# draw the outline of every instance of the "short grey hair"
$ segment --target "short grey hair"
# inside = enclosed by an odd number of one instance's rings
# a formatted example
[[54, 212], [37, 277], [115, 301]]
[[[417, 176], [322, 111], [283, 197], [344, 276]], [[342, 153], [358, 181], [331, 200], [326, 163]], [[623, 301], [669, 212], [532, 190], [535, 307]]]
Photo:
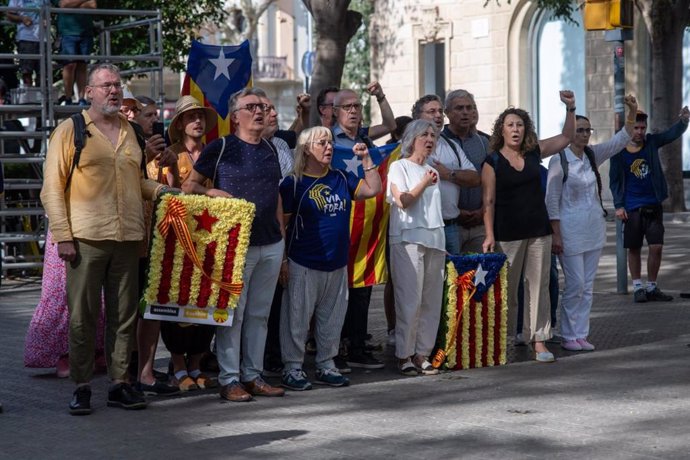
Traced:
[[238, 104], [239, 99], [244, 98], [242, 97], [253, 95], [259, 97], [267, 97], [265, 91], [258, 87], [253, 87], [249, 88], [245, 88], [235, 93], [230, 97], [228, 105], [230, 114], [239, 109]]
[[450, 110], [451, 106], [453, 100], [457, 98], [468, 98], [472, 101], [472, 105], [476, 108], [476, 103], [473, 94], [463, 89], [458, 89], [449, 92], [446, 96], [445, 101], [444, 107], [446, 111]]
[[343, 99], [347, 96], [351, 95], [357, 97], [359, 100], [359, 96], [356, 91], [349, 89], [341, 89], [336, 95], [334, 99], [334, 106], [337, 106], [341, 104]]
[[431, 128], [438, 137], [439, 131], [435, 124], [431, 121], [421, 119], [417, 119], [409, 123], [404, 131], [401, 143], [401, 158], [409, 157], [412, 153], [415, 139]]
[[104, 63], [100, 63], [93, 66], [89, 71], [87, 79], [87, 84], [92, 87], [93, 80], [93, 76], [98, 72], [104, 70], [117, 74], [120, 79], [120, 69], [115, 65], [111, 63], [106, 62]]

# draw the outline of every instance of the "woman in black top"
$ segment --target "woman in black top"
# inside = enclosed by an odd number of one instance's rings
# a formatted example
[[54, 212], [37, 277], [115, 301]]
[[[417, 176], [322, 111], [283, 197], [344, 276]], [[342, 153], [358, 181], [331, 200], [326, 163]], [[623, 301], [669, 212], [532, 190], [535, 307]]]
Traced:
[[482, 183], [486, 236], [483, 246], [484, 253], [494, 251], [498, 243], [510, 262], [508, 280], [509, 335], [515, 330], [517, 317], [517, 287], [522, 272], [525, 280], [525, 306], [522, 336], [533, 343], [536, 360], [540, 362], [553, 362], [555, 358], [545, 345], [545, 341], [551, 338], [550, 309], [547, 289], [549, 276], [551, 244], [551, 229], [544, 199], [539, 168], [541, 159], [557, 153], [571, 142], [575, 132], [575, 99], [572, 91], [560, 91], [560, 99], [567, 106], [566, 118], [562, 133], [549, 139], [538, 140], [532, 121], [526, 111], [515, 108], [508, 108], [496, 119], [490, 141], [491, 154], [486, 159], [482, 169]]

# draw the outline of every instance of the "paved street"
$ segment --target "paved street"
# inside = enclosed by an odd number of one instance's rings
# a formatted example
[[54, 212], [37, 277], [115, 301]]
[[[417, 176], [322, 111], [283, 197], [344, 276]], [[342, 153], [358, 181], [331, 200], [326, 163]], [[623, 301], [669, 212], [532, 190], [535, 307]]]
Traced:
[[[0, 416], [0, 458], [25, 459], [70, 458], [253, 458], [323, 459], [338, 458], [611, 458], [690, 458], [690, 347], [690, 300], [677, 298], [679, 290], [690, 291], [688, 214], [669, 216], [664, 261], [659, 280], [662, 288], [677, 297], [670, 303], [633, 304], [630, 296], [615, 295], [615, 251], [610, 243], [602, 259], [593, 308], [591, 340], [599, 349], [592, 353], [568, 353], [551, 344], [559, 359], [555, 364], [540, 364], [528, 360], [507, 366], [448, 373], [433, 377], [401, 377], [395, 372], [391, 348], [385, 348], [381, 354], [387, 362], [386, 370], [351, 373], [352, 387], [339, 389], [317, 387], [312, 391], [241, 404], [223, 402], [215, 392], [198, 392], [179, 397], [152, 399], [147, 411], [131, 412], [105, 407], [107, 380], [101, 375], [93, 384], [94, 415], [74, 418], [66, 412], [73, 384], [55, 378], [53, 370], [29, 370], [22, 367], [24, 335], [40, 291], [0, 292], [0, 398], [5, 410]], [[382, 343], [385, 332], [380, 289], [375, 290], [369, 330]], [[157, 367], [163, 370], [167, 364], [167, 355], [159, 353]]]

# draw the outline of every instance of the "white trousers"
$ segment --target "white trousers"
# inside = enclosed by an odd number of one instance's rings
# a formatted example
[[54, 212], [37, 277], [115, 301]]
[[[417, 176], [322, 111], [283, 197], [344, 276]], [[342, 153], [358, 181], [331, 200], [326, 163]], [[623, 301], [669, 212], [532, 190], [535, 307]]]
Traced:
[[562, 336], [565, 340], [586, 339], [589, 333], [589, 321], [593, 295], [593, 284], [602, 250], [602, 248], [570, 256], [560, 255], [559, 259], [564, 275], [565, 284], [561, 302], [560, 327]]
[[396, 342], [396, 358], [405, 359], [416, 354], [428, 357], [433, 350], [439, 325], [442, 305], [445, 252], [411, 243], [399, 243], [390, 245], [391, 273], [394, 289], [396, 320], [395, 334]]

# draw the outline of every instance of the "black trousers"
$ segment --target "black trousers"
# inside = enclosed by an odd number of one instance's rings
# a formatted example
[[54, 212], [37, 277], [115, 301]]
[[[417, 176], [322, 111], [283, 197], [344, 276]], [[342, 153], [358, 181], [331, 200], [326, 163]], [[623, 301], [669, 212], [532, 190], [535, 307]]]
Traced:
[[360, 288], [350, 288], [347, 311], [342, 333], [340, 337], [348, 339], [350, 343], [349, 352], [350, 355], [362, 353], [365, 349], [365, 342], [367, 333], [368, 313], [372, 290], [372, 286]]

